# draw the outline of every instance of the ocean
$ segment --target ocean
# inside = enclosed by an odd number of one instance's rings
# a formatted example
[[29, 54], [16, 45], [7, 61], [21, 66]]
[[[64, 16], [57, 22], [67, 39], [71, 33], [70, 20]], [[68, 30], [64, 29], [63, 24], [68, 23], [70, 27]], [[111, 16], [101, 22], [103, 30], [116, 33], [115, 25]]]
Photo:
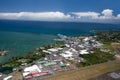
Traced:
[[33, 50], [37, 47], [43, 46], [44, 45], [53, 44], [55, 42], [54, 39], [57, 38], [57, 34], [62, 34], [66, 35], [71, 36], [82, 34], [94, 34], [90, 31], [95, 30], [120, 30], [120, 24], [110, 24], [92, 23], [87, 23], [69, 22], [50, 22], [32, 21], [24, 21], [6, 20], [0, 20], [0, 49], [9, 50], [11, 51], [10, 54], [9, 54], [5, 56], [0, 56], [0, 63], [2, 63], [6, 62], [14, 56], [18, 56], [21, 55], [25, 56], [28, 52]]

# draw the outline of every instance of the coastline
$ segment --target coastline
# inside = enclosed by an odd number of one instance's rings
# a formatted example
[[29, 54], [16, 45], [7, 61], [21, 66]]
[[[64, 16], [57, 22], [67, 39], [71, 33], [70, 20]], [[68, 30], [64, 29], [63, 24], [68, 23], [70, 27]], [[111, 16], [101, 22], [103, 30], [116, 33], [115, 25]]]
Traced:
[[[109, 50], [106, 50], [105, 48], [104, 49], [102, 43], [99, 42], [94, 39], [94, 36], [88, 36], [88, 35], [87, 36], [86, 35], [85, 36], [82, 35], [83, 36], [71, 37], [71, 36], [68, 37], [68, 36], [62, 35], [60, 34], [58, 35], [59, 38], [62, 39], [62, 40], [64, 43], [61, 44], [61, 43], [56, 43], [57, 44], [47, 45], [47, 46], [37, 47], [34, 51], [28, 53], [27, 56], [23, 57], [22, 56], [18, 56], [18, 57], [13, 57], [11, 61], [3, 65], [3, 67], [10, 67], [10, 66], [14, 68], [18, 68], [19, 69], [20, 66], [25, 66], [25, 67], [28, 67], [29, 64], [31, 65], [32, 64], [33, 66], [36, 66], [40, 64], [42, 66], [56, 65], [56, 64], [58, 65], [55, 61], [59, 61], [60, 60], [60, 64], [62, 64], [61, 66], [61, 69], [63, 69], [63, 71], [67, 69], [62, 68], [62, 66], [67, 67], [70, 65], [70, 66], [73, 65], [72, 67], [73, 67], [72, 69], [77, 69], [77, 67], [85, 67], [85, 66], [94, 65], [95, 64], [103, 63], [108, 61], [111, 61], [115, 59], [113, 58], [113, 54], [109, 54]], [[70, 58], [68, 57], [68, 58], [66, 58], [67, 56], [66, 54], [68, 54], [68, 53], [71, 54], [71, 52], [69, 52], [73, 50], [74, 54], [73, 55], [76, 55], [75, 58]], [[80, 54], [78, 55], [78, 51], [76, 51], [76, 49], [78, 50], [79, 46], [80, 46]], [[98, 49], [93, 50], [94, 48], [91, 48], [91, 47], [95, 47], [96, 48], [97, 47]], [[52, 60], [51, 64], [50, 62], [52, 58], [57, 60]], [[91, 45], [91, 42], [89, 43], [89, 41], [92, 41], [92, 43], [93, 45]], [[98, 61], [94, 61], [94, 59], [98, 59]], [[90, 52], [87, 52], [87, 49], [89, 49]], [[74, 47], [74, 45], [76, 45], [77, 46], [77, 48]], [[48, 59], [45, 59], [48, 56], [49, 56]], [[60, 53], [60, 55], [57, 54], [57, 53]], [[98, 57], [98, 56], [102, 56], [102, 57]], [[63, 62], [61, 63], [61, 59]], [[53, 55], [55, 58], [52, 57]], [[49, 72], [45, 73], [48, 74]], [[81, 43], [78, 43], [80, 41]], [[71, 46], [68, 46], [68, 45], [71, 45]], [[84, 48], [83, 48], [83, 45], [84, 45]], [[81, 50], [81, 47], [83, 50]], [[61, 50], [63, 53], [61, 53]], [[84, 54], [87, 56], [84, 56]], [[88, 62], [86, 62], [86, 59]], [[90, 45], [91, 47], [89, 47]], [[82, 53], [81, 51], [83, 51]], [[66, 52], [66, 54], [64, 54]], [[49, 58], [49, 57], [51, 57], [51, 58]], [[58, 60], [56, 58], [58, 58]], [[89, 62], [89, 60], [91, 61]], [[24, 76], [24, 78], [26, 77]], [[58, 56], [58, 57], [55, 57]], [[93, 58], [93, 61], [92, 58]], [[50, 59], [50, 60], [47, 60]], [[24, 69], [24, 68], [21, 68]], [[72, 42], [72, 41], [74, 41]], [[73, 43], [73, 42], [75, 42]], [[75, 44], [73, 45], [73, 44]], [[69, 50], [67, 51], [67, 50]], [[56, 53], [56, 52], [58, 52]], [[77, 57], [77, 56], [79, 56]], [[74, 60], [72, 61], [72, 60]], [[74, 62], [74, 61], [76, 61]], [[79, 62], [79, 61], [81, 61]], [[63, 64], [65, 64], [63, 65]], [[24, 73], [23, 74], [24, 75]], [[59, 42], [59, 41], [58, 41]], [[82, 41], [82, 42], [81, 41]], [[72, 43], [71, 42], [72, 42]], [[87, 43], [87, 44], [86, 44]], [[67, 44], [67, 45], [66, 44]], [[77, 45], [76, 44], [77, 44]], [[86, 46], [87, 45], [87, 46]], [[89, 48], [88, 48], [89, 47]], [[86, 49], [86, 50], [85, 49]], [[102, 53], [102, 54], [101, 54]], [[66, 55], [66, 56], [65, 55]], [[97, 57], [96, 57], [97, 56]], [[59, 59], [60, 58], [60, 59]], [[40, 60], [40, 61], [39, 61]], [[47, 61], [48, 61], [48, 62]], [[45, 62], [45, 63], [44, 63]], [[44, 63], [44, 64], [43, 63]], [[43, 67], [44, 68], [44, 67]], [[70, 69], [71, 70], [71, 69]], [[51, 73], [50, 73], [51, 74]]]
[[[34, 50], [37, 46], [38, 47], [46, 45], [55, 43], [56, 42], [52, 39], [58, 38], [57, 37], [56, 35], [42, 34], [36, 34], [28, 33], [14, 32], [4, 31], [6, 32], [2, 31], [4, 32], [0, 32], [0, 37], [1, 35], [0, 42], [0, 49], [4, 50], [8, 50], [12, 51], [7, 55], [3, 56], [0, 56], [0, 64], [8, 61], [13, 57], [21, 55], [24, 56], [30, 51]], [[11, 36], [11, 37], [9, 40], [9, 36]]]

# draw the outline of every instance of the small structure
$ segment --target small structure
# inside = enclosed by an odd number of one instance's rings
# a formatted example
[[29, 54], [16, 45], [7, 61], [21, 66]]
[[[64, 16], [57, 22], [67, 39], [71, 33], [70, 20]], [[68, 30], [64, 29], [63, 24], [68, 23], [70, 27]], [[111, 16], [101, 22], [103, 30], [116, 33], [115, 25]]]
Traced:
[[69, 44], [65, 44], [66, 47], [70, 47], [70, 45]]
[[37, 65], [33, 65], [33, 66], [25, 68], [24, 71], [25, 72], [30, 72], [32, 70], [37, 70], [38, 72], [42, 72], [41, 71], [38, 67]]
[[86, 37], [83, 39], [85, 42], [90, 40], [90, 38], [88, 37]]
[[42, 50], [42, 52], [51, 54], [51, 52], [46, 50]]
[[37, 77], [41, 75], [39, 74], [41, 71], [37, 65], [33, 65], [33, 66], [28, 67], [24, 69], [23, 77], [26, 79], [29, 79], [33, 77]]
[[66, 64], [62, 62], [60, 62], [60, 66], [62, 67], [66, 67]]
[[48, 51], [53, 52], [57, 52], [58, 50], [59, 49], [52, 48], [50, 49], [48, 49]]
[[90, 53], [86, 51], [88, 50], [82, 50], [81, 49], [80, 54], [88, 54]]
[[53, 61], [54, 62], [49, 62], [44, 64], [44, 66], [45, 66], [48, 67], [46, 66], [56, 65], [57, 63]]
[[73, 55], [73, 53], [69, 51], [66, 51], [60, 55], [67, 59], [73, 56], [72, 53]]
[[39, 64], [43, 64], [47, 62], [45, 61], [38, 61]]

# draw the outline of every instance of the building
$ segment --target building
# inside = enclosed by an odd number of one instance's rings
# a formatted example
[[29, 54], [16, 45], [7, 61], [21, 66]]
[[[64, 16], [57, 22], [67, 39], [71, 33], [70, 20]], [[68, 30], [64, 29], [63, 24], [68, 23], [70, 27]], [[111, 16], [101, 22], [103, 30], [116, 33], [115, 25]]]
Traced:
[[32, 65], [34, 66], [26, 67], [24, 70], [23, 76], [25, 79], [29, 79], [33, 77], [37, 77], [41, 75], [39, 74], [41, 71], [37, 65]]

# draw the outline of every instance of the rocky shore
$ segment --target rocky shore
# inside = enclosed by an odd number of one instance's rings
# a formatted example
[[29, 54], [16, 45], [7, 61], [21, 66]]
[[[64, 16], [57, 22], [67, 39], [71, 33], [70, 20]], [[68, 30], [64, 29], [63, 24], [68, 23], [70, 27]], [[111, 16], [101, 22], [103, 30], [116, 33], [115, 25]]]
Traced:
[[0, 50], [0, 56], [3, 56], [9, 54], [10, 51], [8, 50]]

